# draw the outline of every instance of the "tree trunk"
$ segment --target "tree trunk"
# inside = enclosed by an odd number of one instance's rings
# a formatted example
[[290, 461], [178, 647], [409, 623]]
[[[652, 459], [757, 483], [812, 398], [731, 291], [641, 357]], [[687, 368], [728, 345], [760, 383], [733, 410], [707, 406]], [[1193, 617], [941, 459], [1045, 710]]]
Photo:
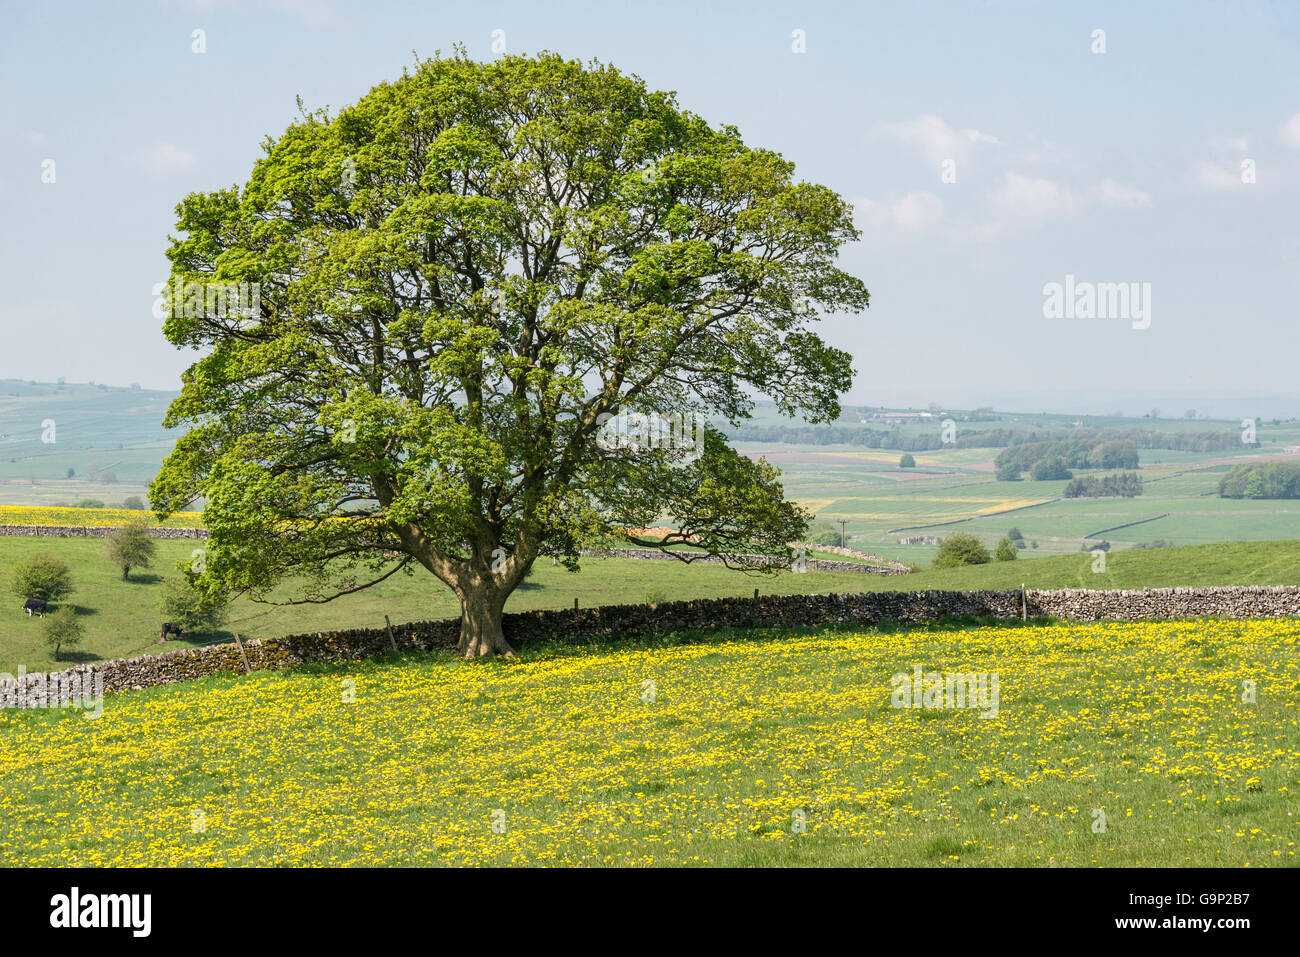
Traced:
[[462, 618], [459, 652], [467, 659], [489, 657], [499, 654], [514, 658], [514, 651], [504, 638], [502, 627], [502, 613], [507, 594], [500, 590], [481, 586], [461, 588]]

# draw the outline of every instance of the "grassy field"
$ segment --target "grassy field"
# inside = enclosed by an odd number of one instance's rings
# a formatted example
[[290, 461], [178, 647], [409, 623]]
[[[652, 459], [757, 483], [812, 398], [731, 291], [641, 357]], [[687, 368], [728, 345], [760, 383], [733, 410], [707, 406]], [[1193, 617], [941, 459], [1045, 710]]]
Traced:
[[[103, 540], [0, 536], [0, 671], [15, 672], [19, 663], [31, 670], [68, 666], [71, 662], [115, 658], [185, 646], [188, 642], [157, 643], [162, 618], [159, 607], [166, 577], [179, 577], [177, 562], [188, 562], [199, 541], [161, 539], [153, 569], [134, 572], [129, 582], [106, 560]], [[582, 606], [752, 595], [756, 587], [764, 594], [860, 591], [871, 574], [815, 571], [759, 576], [729, 570], [715, 564], [587, 558], [577, 574], [543, 560], [507, 603], [507, 611], [571, 607], [576, 597]], [[398, 622], [460, 616], [459, 606], [452, 592], [422, 569], [411, 576], [396, 575], [376, 587], [323, 604], [275, 606], [239, 599], [233, 603], [226, 627], [211, 640], [231, 640], [232, 633], [260, 637], [359, 627], [382, 627], [385, 615]], [[52, 553], [71, 565], [76, 590], [66, 603], [75, 606], [88, 630], [84, 643], [57, 664], [42, 641], [42, 622], [21, 612], [22, 600], [9, 594], [10, 571], [16, 562], [37, 551]], [[288, 586], [276, 598], [291, 597]]]
[[[572, 607], [575, 596], [583, 606], [752, 595], [756, 587], [763, 594], [842, 593], [889, 590], [1029, 588], [1130, 588], [1208, 585], [1300, 585], [1300, 541], [1226, 544], [1117, 552], [1107, 555], [1105, 571], [1093, 571], [1096, 561], [1091, 554], [1059, 555], [937, 571], [925, 569], [901, 576], [815, 571], [756, 576], [709, 564], [586, 558], [577, 574], [543, 561], [507, 603], [507, 611]], [[12, 564], [33, 552], [46, 551], [63, 558], [73, 569], [77, 590], [68, 601], [83, 617], [88, 636], [82, 646], [56, 663], [42, 642], [41, 621], [22, 614], [19, 599], [9, 596], [0, 617], [0, 671], [15, 672], [19, 663], [31, 670], [65, 667], [70, 663], [120, 657], [185, 646], [191, 642], [157, 643], [164, 576], [178, 575], [176, 563], [189, 560], [198, 541], [161, 540], [154, 569], [136, 572], [127, 583], [104, 557], [104, 543], [100, 540], [0, 537], [0, 588], [6, 589]], [[410, 577], [398, 575], [373, 588], [320, 605], [273, 606], [240, 599], [233, 603], [226, 627], [209, 640], [230, 641], [234, 631], [251, 638], [380, 625], [387, 614], [394, 623], [459, 616], [459, 608], [451, 592], [422, 570]], [[287, 586], [276, 598], [291, 596]]]
[[[0, 865], [568, 865], [1295, 866], [1295, 789], [1300, 787], [1300, 625], [1293, 621], [984, 626], [667, 636], [654, 644], [527, 649], [519, 660], [470, 663], [437, 654], [220, 678], [111, 696], [96, 721], [72, 710], [0, 713], [0, 748], [8, 757], [0, 785]], [[917, 667], [999, 676], [995, 709], [895, 707], [892, 677]], [[1258, 683], [1255, 703], [1241, 701], [1246, 680]]]

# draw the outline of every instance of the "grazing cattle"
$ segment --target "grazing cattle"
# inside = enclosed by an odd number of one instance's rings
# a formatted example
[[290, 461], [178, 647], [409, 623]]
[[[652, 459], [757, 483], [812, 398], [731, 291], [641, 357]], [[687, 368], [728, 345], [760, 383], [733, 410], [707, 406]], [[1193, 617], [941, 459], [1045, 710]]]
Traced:
[[174, 635], [180, 638], [184, 632], [180, 625], [169, 622], [164, 622], [162, 626], [161, 640], [164, 641], [168, 640], [168, 635]]
[[30, 618], [34, 613], [43, 618], [46, 609], [47, 603], [44, 599], [29, 598], [24, 603], [23, 610], [27, 612]]

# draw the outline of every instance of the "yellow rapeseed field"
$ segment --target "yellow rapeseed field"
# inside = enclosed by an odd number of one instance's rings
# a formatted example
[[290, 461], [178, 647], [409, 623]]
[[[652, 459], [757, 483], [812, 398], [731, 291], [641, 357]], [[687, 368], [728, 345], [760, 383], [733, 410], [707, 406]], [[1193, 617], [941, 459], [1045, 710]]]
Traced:
[[[151, 512], [138, 510], [103, 508], [76, 508], [44, 506], [0, 505], [0, 525], [55, 526], [117, 526], [124, 525], [133, 520], [144, 519], [151, 523], [155, 521]], [[169, 517], [162, 525], [166, 527], [202, 528], [202, 512], [180, 512]]]
[[[1240, 621], [1189, 622], [761, 631], [650, 643], [528, 650], [515, 662], [466, 663], [439, 654], [230, 677], [109, 697], [97, 721], [74, 711], [0, 712], [0, 864], [9, 865], [464, 865], [497, 864], [594, 865], [872, 864], [891, 865], [1295, 865], [1300, 757], [1300, 622]], [[996, 715], [967, 708], [897, 708], [895, 677], [918, 669], [999, 676]]]

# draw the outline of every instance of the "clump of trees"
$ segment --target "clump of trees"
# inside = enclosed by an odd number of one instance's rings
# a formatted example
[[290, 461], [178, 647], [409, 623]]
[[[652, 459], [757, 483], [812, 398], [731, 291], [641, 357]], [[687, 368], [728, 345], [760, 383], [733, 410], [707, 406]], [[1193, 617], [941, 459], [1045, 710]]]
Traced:
[[42, 599], [50, 603], [58, 602], [72, 593], [74, 589], [70, 567], [65, 562], [46, 552], [38, 552], [21, 561], [13, 568], [10, 578], [10, 587], [14, 594], [22, 599], [33, 598]]
[[1220, 479], [1218, 496], [1228, 498], [1277, 499], [1300, 498], [1300, 465], [1284, 462], [1261, 463], [1235, 466]]
[[1063, 496], [1067, 498], [1090, 497], [1134, 497], [1142, 494], [1142, 479], [1136, 472], [1112, 473], [1104, 476], [1083, 476], [1074, 478], [1066, 486]]
[[1057, 456], [1048, 456], [1035, 462], [1030, 471], [1030, 476], [1033, 481], [1067, 480], [1072, 478], [1072, 474], [1062, 459]]
[[969, 534], [959, 533], [946, 538], [940, 546], [932, 563], [932, 568], [941, 569], [969, 565], [989, 563], [991, 559], [990, 552], [979, 539]]
[[995, 460], [996, 478], [1001, 481], [1018, 480], [1022, 471], [1030, 471], [1032, 479], [1038, 480], [1033, 471], [1035, 465], [1044, 460], [1053, 461], [1053, 474], [1058, 478], [1069, 478], [1070, 474], [1060, 474], [1071, 469], [1136, 469], [1140, 463], [1136, 444], [1130, 439], [1111, 440], [1089, 439], [1026, 443], [1011, 446], [999, 454]]

